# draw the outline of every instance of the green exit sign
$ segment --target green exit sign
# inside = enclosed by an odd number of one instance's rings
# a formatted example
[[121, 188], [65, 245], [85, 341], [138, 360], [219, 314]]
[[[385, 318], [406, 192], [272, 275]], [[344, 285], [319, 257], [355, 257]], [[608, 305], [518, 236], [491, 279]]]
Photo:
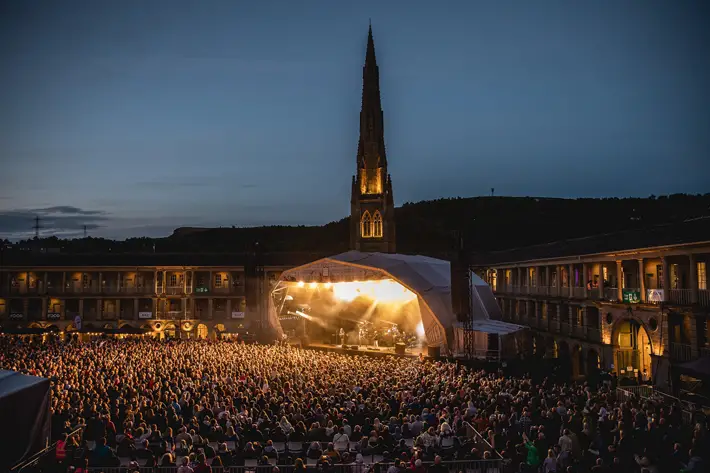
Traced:
[[209, 289], [205, 287], [197, 287], [195, 290], [196, 293], [208, 293], [209, 291]]
[[640, 296], [640, 292], [639, 291], [627, 290], [623, 290], [622, 297], [623, 295], [623, 302], [636, 304], [641, 302]]

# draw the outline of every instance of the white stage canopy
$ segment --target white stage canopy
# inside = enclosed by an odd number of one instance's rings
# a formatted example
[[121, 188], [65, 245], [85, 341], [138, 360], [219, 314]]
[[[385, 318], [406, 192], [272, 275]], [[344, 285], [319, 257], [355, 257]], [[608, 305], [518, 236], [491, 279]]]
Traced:
[[[280, 281], [326, 282], [361, 281], [376, 279], [391, 278], [417, 295], [423, 325], [427, 342], [430, 347], [439, 347], [442, 353], [449, 353], [459, 345], [454, 342], [454, 330], [457, 320], [452, 308], [450, 262], [424, 256], [349, 251], [344, 253], [312, 262], [308, 264], [285, 271], [281, 276]], [[500, 327], [507, 333], [522, 329], [522, 327], [500, 321], [501, 313], [490, 287], [478, 276], [470, 273], [471, 287], [472, 311], [474, 320], [490, 322], [511, 327]], [[282, 333], [272, 296], [269, 300], [269, 322], [278, 333]]]

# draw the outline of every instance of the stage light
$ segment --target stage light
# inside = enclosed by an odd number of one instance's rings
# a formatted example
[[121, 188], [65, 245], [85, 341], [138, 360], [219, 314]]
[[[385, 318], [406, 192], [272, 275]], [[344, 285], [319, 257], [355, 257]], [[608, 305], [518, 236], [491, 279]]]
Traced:
[[330, 282], [326, 282], [324, 285], [324, 286], [326, 289], [330, 289], [331, 288], [331, 284]]
[[301, 288], [304, 287], [305, 283], [303, 281], [298, 281], [297, 286], [297, 287]]
[[315, 282], [311, 282], [309, 285], [310, 288], [313, 289], [317, 288], [318, 284]]
[[361, 282], [360, 281], [336, 283], [333, 285], [334, 289], [334, 296], [341, 301], [350, 302], [361, 296], [383, 303], [404, 303], [412, 301], [416, 299], [416, 295], [400, 284], [390, 279], [384, 280], [373, 280]]
[[424, 338], [425, 334], [425, 330], [422, 322], [421, 321], [417, 324], [416, 329], [417, 337]]

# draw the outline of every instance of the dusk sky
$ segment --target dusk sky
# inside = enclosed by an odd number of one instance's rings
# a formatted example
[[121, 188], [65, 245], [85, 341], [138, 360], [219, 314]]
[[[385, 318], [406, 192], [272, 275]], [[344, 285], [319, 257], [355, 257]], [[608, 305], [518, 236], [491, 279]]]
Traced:
[[152, 0], [60, 1], [5, 0], [0, 7], [0, 237], [30, 235], [35, 213], [43, 216], [47, 232], [74, 237], [86, 223], [95, 237], [166, 236], [179, 226], [247, 226], [271, 224], [322, 224], [347, 216], [357, 148], [361, 88], [368, 24], [371, 17], [380, 74], [388, 160], [396, 204], [443, 197], [488, 195], [492, 186], [498, 195], [561, 197], [639, 196], [710, 192], [710, 2], [657, 0], [541, 1], [320, 1]]

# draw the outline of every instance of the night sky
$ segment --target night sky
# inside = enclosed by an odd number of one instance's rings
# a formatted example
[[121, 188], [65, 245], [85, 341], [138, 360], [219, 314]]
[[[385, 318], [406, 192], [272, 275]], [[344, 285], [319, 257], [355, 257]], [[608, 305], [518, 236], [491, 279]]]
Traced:
[[42, 214], [48, 233], [74, 237], [86, 223], [95, 237], [166, 236], [177, 226], [246, 226], [270, 224], [322, 224], [348, 215], [351, 177], [355, 170], [362, 73], [369, 17], [372, 23], [380, 72], [387, 148], [396, 204], [442, 197], [487, 195], [494, 186], [497, 195], [567, 197], [637, 196], [710, 192], [710, 1], [627, 0], [571, 1], [272, 1], [167, 0], [53, 1], [5, 1], [0, 8], [0, 236], [18, 237], [31, 233], [33, 215]]

